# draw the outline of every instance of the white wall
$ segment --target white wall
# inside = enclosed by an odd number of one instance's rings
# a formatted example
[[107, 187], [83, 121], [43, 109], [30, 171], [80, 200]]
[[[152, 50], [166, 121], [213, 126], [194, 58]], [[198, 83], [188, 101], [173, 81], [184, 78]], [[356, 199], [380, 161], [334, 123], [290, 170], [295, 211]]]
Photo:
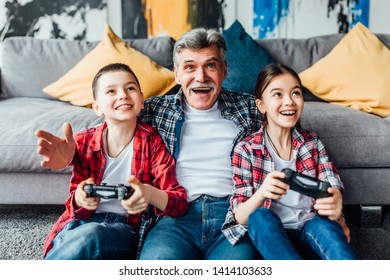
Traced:
[[390, 34], [390, 1], [386, 0], [371, 0], [370, 3], [370, 9], [369, 28], [372, 32], [377, 33], [379, 33]]
[[107, 8], [108, 12], [107, 17], [108, 23], [113, 30], [115, 34], [116, 34], [120, 37], [122, 37], [122, 9], [121, 0], [107, 0]]

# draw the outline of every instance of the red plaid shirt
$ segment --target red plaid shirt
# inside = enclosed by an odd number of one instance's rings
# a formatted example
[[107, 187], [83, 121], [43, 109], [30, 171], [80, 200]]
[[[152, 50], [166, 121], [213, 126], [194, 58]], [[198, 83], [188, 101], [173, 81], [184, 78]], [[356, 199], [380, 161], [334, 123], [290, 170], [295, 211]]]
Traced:
[[[259, 131], [254, 133], [243, 140], [235, 147], [232, 161], [234, 177], [234, 182], [233, 195], [231, 198], [231, 206], [228, 212], [226, 220], [222, 230], [229, 241], [234, 244], [240, 240], [244, 235], [246, 231], [246, 227], [240, 224], [237, 224], [234, 218], [234, 214], [239, 204], [248, 200], [261, 185], [268, 173], [274, 170], [274, 165], [273, 160], [265, 145], [264, 136], [264, 127], [262, 126]], [[330, 183], [332, 187], [336, 187], [343, 191], [344, 187], [338, 174], [336, 167], [330, 160], [326, 149], [323, 143], [315, 133], [300, 129], [294, 129], [292, 130], [293, 150], [296, 157], [296, 170], [301, 173]], [[272, 202], [269, 198], [264, 203], [263, 207], [269, 208]]]
[[[181, 216], [188, 209], [187, 196], [185, 190], [176, 180], [175, 162], [172, 156], [168, 152], [164, 143], [159, 135], [153, 128], [142, 121], [138, 120], [137, 128], [134, 137], [133, 152], [134, 154], [131, 168], [131, 172], [140, 182], [152, 185], [167, 192], [168, 196], [168, 203], [165, 211], [163, 213], [155, 207], [154, 211], [156, 215], [165, 215], [173, 217]], [[75, 155], [72, 162], [73, 169], [70, 186], [70, 196], [65, 204], [66, 210], [60, 217], [48, 235], [44, 245], [44, 255], [52, 248], [52, 241], [65, 226], [69, 222], [74, 219], [79, 220], [85, 220], [90, 218], [96, 212], [86, 209], [77, 207], [74, 200], [75, 191], [79, 183], [91, 177], [95, 179], [96, 185], [101, 183], [106, 163], [105, 153], [103, 147], [103, 132], [107, 125], [105, 123], [96, 127], [85, 130], [75, 134], [76, 146]], [[128, 223], [133, 226], [136, 230], [139, 230], [141, 221], [142, 213], [134, 215], [128, 215]]]

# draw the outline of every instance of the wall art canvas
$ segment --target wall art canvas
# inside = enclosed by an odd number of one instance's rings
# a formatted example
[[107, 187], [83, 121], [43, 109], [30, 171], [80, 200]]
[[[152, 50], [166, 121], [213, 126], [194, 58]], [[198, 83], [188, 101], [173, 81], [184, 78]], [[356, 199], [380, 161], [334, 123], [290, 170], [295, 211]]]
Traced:
[[226, 27], [226, 20], [230, 23], [234, 22], [235, 14], [235, 0], [137, 0], [122, 0], [122, 36], [125, 38], [140, 38], [164, 36], [170, 36], [177, 39], [184, 33], [192, 28], [205, 26], [209, 28], [215, 28], [221, 31]]
[[75, 40], [86, 40], [93, 41], [101, 39], [107, 18], [107, 6], [105, 0], [68, 0], [54, 1], [22, 0], [0, 0], [0, 40], [13, 36], [28, 36], [45, 39], [48, 38], [59, 38]]
[[336, 33], [347, 33], [358, 21], [368, 27], [369, 21], [369, 14], [370, 0], [253, 0], [253, 28], [252, 33], [254, 38], [260, 39], [265, 38], [273, 38], [286, 37], [301, 38], [305, 37]]

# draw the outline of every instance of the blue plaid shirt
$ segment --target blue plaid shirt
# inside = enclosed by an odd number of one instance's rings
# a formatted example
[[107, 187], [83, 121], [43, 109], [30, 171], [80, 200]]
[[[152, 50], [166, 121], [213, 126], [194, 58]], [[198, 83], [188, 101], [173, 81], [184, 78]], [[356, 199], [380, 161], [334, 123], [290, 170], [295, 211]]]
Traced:
[[[140, 113], [139, 118], [156, 129], [165, 143], [169, 152], [177, 159], [180, 148], [180, 141], [181, 129], [185, 120], [185, 115], [183, 111], [183, 101], [184, 95], [181, 88], [178, 93], [171, 95], [160, 96], [148, 98], [145, 102], [144, 110]], [[261, 124], [261, 116], [255, 104], [255, 97], [249, 94], [229, 91], [223, 89], [220, 93], [218, 100], [219, 108], [223, 117], [228, 120], [232, 120], [237, 126], [239, 130], [239, 134], [235, 138], [232, 146], [231, 157], [233, 156], [234, 147], [239, 141], [258, 130]], [[146, 235], [152, 228], [158, 217], [149, 215], [149, 218], [143, 219], [140, 230], [139, 253], [141, 249]], [[232, 181], [232, 189], [233, 187], [233, 179]]]

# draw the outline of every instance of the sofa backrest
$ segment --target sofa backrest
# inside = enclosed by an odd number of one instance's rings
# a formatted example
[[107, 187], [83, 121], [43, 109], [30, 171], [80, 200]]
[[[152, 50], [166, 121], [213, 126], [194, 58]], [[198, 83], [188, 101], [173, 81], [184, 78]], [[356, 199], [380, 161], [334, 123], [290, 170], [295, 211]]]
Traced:
[[[328, 35], [313, 37], [305, 39], [270, 39], [256, 40], [275, 60], [292, 68], [298, 73], [308, 68], [330, 52], [337, 43], [343, 38], [344, 34], [331, 34], [333, 35]], [[386, 46], [390, 48], [390, 35], [386, 34], [375, 34]]]
[[[10, 37], [0, 44], [1, 98], [18, 97], [39, 97], [55, 99], [41, 91], [41, 89], [55, 81], [70, 69], [98, 44], [98, 42], [75, 41], [56, 39], [36, 39], [29, 37]], [[336, 44], [340, 41], [344, 34], [334, 34], [302, 39], [265, 39], [257, 41], [275, 61], [282, 63], [292, 68], [299, 73], [308, 68], [331, 51]], [[162, 66], [172, 70], [173, 66], [172, 56], [174, 41], [169, 37], [159, 37], [151, 39], [130, 39], [124, 40], [133, 47], [148, 56]], [[377, 34], [378, 38], [390, 49], [390, 34]], [[304, 92], [306, 101], [320, 100], [307, 90]]]
[[[29, 37], [12, 37], [4, 39], [3, 46], [2, 57], [1, 86], [1, 98], [20, 97], [35, 97], [55, 99], [42, 91], [42, 88], [54, 82], [74, 66], [89, 52], [99, 43], [97, 42], [76, 41], [57, 39], [37, 39]], [[150, 39], [134, 39], [124, 40], [134, 48], [146, 55], [160, 65], [173, 70], [172, 54], [174, 41], [169, 37], [161, 37]]]
[[[331, 34], [333, 35], [328, 35], [313, 37], [305, 39], [269, 39], [257, 40], [257, 43], [261, 45], [274, 60], [290, 67], [299, 73], [308, 68], [318, 61], [320, 59], [328, 54], [338, 42], [342, 39], [345, 34]], [[376, 34], [379, 39], [390, 49], [390, 35], [386, 34]], [[318, 101], [321, 100], [306, 89], [304, 91], [304, 96], [306, 101]]]

